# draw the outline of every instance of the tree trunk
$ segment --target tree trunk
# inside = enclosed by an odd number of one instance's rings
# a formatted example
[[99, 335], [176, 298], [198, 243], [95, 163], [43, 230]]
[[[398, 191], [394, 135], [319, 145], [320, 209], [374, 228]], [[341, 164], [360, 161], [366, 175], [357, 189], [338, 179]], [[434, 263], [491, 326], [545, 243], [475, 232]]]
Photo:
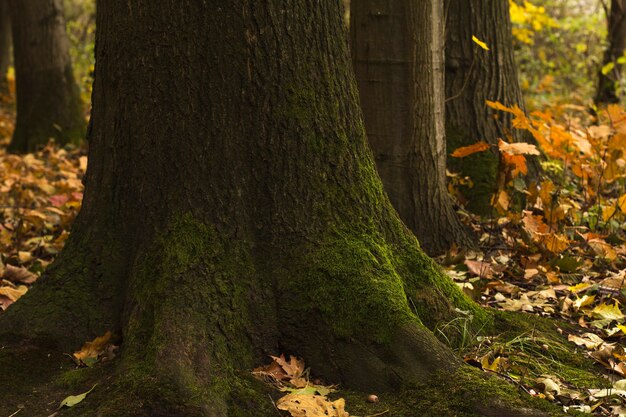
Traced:
[[443, 49], [443, 7], [438, 1], [411, 1], [397, 0], [382, 2], [378, 0], [354, 0], [351, 7], [351, 41], [353, 59], [367, 134], [385, 190], [404, 223], [414, 232], [425, 250], [432, 254], [442, 253], [453, 244], [472, 245], [469, 237], [454, 211], [446, 186], [444, 110]]
[[8, 150], [15, 152], [30, 152], [43, 145], [51, 138], [62, 144], [77, 142], [83, 138], [85, 125], [79, 91], [74, 79], [69, 52], [69, 42], [67, 38], [62, 8], [62, 0], [9, 0], [10, 7], [14, 48], [14, 61], [16, 76], [17, 110], [16, 127]]
[[69, 352], [108, 329], [122, 336], [122, 351], [113, 380], [107, 380], [76, 414], [106, 416], [268, 416], [276, 414], [266, 395], [260, 396], [245, 376], [269, 354], [290, 353], [301, 356], [319, 377], [357, 389], [388, 390], [411, 381], [428, 381], [434, 373], [449, 372], [461, 363], [426, 327], [455, 317], [455, 307], [473, 312], [476, 326], [487, 324], [488, 315], [465, 297], [419, 249], [416, 239], [402, 224], [385, 195], [365, 139], [339, 2], [288, 0], [273, 3], [240, 0], [226, 7], [222, 1], [137, 0], [97, 4], [96, 69], [85, 200], [65, 249], [35, 287], [0, 317], [0, 336], [36, 339]]
[[7, 0], [0, 0], [0, 93], [7, 93], [7, 87], [6, 76], [10, 63], [11, 41], [11, 28], [9, 12]]
[[[524, 102], [519, 85], [512, 47], [512, 39], [508, 0], [498, 0], [491, 2], [479, 0], [445, 0], [446, 14], [445, 80], [446, 90], [446, 129], [448, 148], [451, 152], [462, 146], [467, 146], [482, 140], [495, 146], [500, 139], [535, 143], [534, 139], [525, 131], [512, 129], [511, 114], [491, 110], [486, 105], [486, 100], [497, 101], [509, 106], [517, 105], [524, 110]], [[449, 169], [472, 179], [474, 186], [467, 194], [469, 210], [486, 215], [490, 210], [490, 198], [496, 190], [498, 158], [495, 152], [485, 152], [462, 158], [448, 158]], [[536, 174], [539, 168], [536, 158], [530, 158], [529, 172]], [[471, 40], [473, 35], [488, 45], [489, 51], [484, 50]]]
[[612, 0], [608, 17], [608, 32], [607, 34], [608, 46], [603, 59], [603, 67], [613, 62], [614, 67], [605, 74], [601, 70], [598, 74], [598, 85], [594, 101], [597, 105], [601, 104], [620, 103], [619, 94], [617, 88], [618, 82], [621, 78], [621, 69], [623, 65], [618, 63], [617, 60], [624, 55], [626, 47], [626, 0]]

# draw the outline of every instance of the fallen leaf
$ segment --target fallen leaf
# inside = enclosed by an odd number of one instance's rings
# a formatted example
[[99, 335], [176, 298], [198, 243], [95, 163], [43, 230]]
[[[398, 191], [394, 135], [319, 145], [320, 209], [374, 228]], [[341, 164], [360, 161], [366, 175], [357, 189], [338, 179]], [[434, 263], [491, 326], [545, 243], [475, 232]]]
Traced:
[[482, 261], [465, 260], [464, 263], [468, 268], [471, 273], [481, 278], [488, 279], [492, 278], [494, 272], [490, 264], [486, 262]]
[[89, 393], [93, 391], [97, 384], [95, 384], [92, 388], [88, 390], [88, 391], [78, 395], [74, 395], [66, 397], [61, 403], [59, 407], [59, 409], [63, 407], [72, 407], [83, 401]]
[[285, 358], [283, 353], [280, 357], [272, 356], [270, 357], [274, 360], [281, 366], [289, 378], [293, 379], [301, 377], [304, 371], [304, 361], [294, 356], [290, 356], [290, 360], [288, 362]]
[[31, 284], [35, 282], [38, 278], [38, 276], [27, 269], [23, 267], [17, 267], [10, 265], [6, 265], [2, 278], [13, 282], [27, 284]]
[[615, 320], [620, 321], [624, 319], [624, 315], [620, 310], [616, 302], [612, 305], [604, 303], [597, 306], [591, 311], [591, 316], [601, 319]]
[[99, 356], [107, 352], [108, 347], [111, 345], [112, 333], [108, 331], [102, 336], [96, 337], [93, 341], [85, 343], [79, 351], [73, 353], [73, 356], [78, 363], [88, 366], [95, 364], [98, 360]]
[[349, 417], [349, 415], [345, 410], [345, 400], [341, 398], [333, 402], [329, 401], [325, 396], [317, 395], [289, 394], [277, 400], [276, 405], [278, 409], [288, 411], [292, 417]]

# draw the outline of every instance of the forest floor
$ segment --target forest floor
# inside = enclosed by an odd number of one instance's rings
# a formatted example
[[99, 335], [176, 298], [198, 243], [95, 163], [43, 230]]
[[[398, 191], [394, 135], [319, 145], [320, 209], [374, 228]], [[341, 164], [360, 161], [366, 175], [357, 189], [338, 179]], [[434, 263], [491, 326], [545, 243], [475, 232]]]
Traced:
[[[513, 113], [518, 127], [530, 130], [541, 147], [545, 177], [532, 181], [525, 178], [525, 158], [535, 153], [533, 145], [501, 144], [497, 151], [501, 157], [501, 178], [490, 215], [483, 218], [465, 213], [464, 219], [480, 239], [478, 251], [453, 250], [437, 259], [452, 280], [472, 298], [486, 307], [505, 312], [525, 312], [529, 319], [521, 334], [486, 334], [473, 330], [471, 314], [459, 310], [457, 319], [439, 325], [435, 333], [459, 352], [467, 363], [506, 380], [531, 397], [544, 398], [568, 410], [604, 416], [626, 416], [626, 241], [623, 229], [626, 218], [626, 113], [618, 107], [610, 107], [597, 121], [586, 115], [586, 110], [575, 106], [563, 106], [525, 116], [516, 109], [492, 103], [493, 109]], [[14, 126], [14, 104], [7, 98], [0, 107], [0, 310], [6, 310], [32, 287], [63, 246], [82, 201], [82, 178], [88, 165], [85, 148], [61, 148], [52, 143], [35, 153], [15, 156], [4, 152]], [[69, 406], [82, 401], [95, 378], [89, 376], [93, 369], [114, 358], [117, 349], [108, 333], [59, 358], [53, 352], [36, 361], [27, 345], [13, 361], [0, 351], [2, 363], [14, 362], [16, 374], [38, 375], [40, 383], [36, 389], [21, 389], [11, 381], [0, 382], [0, 391], [15, 390], [16, 403], [0, 404], [0, 415], [55, 415], [63, 400]], [[322, 410], [327, 415], [346, 416], [352, 405], [331, 395], [332, 388], [308, 378], [308, 371], [301, 359], [280, 357], [268, 358], [268, 366], [249, 371], [286, 392], [276, 406], [298, 416], [298, 407]], [[371, 415], [391, 415], [387, 404], [375, 394], [361, 400]], [[591, 372], [578, 373], [561, 365], [561, 358], [566, 356]], [[560, 338], [546, 337], [539, 317], [547, 319]], [[456, 152], [461, 158], [487, 149], [483, 144]], [[309, 395], [308, 405], [302, 406], [302, 395]]]

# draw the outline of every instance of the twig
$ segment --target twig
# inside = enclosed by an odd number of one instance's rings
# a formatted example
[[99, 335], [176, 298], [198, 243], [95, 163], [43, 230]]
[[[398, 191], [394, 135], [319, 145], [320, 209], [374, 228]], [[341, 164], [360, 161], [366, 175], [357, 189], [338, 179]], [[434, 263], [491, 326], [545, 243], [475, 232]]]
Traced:
[[390, 412], [390, 409], [386, 409], [388, 410], [385, 410], [376, 414], [374, 414], [366, 416], [364, 417], [376, 417], [381, 416]]
[[22, 412], [22, 408], [19, 408], [19, 409], [7, 417], [12, 417], [19, 413], [21, 410]]

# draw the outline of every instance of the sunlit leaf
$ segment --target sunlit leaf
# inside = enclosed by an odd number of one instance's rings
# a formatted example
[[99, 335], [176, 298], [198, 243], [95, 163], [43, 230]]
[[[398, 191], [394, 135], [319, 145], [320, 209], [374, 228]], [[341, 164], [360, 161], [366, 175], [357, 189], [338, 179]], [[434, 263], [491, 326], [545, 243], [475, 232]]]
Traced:
[[478, 45], [483, 49], [488, 51], [489, 49], [489, 48], [486, 43], [478, 39], [476, 36], [472, 35], [472, 41]]
[[600, 319], [604, 319], [615, 320], [620, 321], [624, 319], [624, 315], [620, 310], [618, 305], [615, 303], [611, 305], [604, 303], [595, 307], [591, 312], [592, 316]]
[[476, 153], [484, 151], [489, 149], [489, 145], [483, 141], [467, 146], [458, 148], [450, 155], [453, 157], [462, 158], [470, 155]]

